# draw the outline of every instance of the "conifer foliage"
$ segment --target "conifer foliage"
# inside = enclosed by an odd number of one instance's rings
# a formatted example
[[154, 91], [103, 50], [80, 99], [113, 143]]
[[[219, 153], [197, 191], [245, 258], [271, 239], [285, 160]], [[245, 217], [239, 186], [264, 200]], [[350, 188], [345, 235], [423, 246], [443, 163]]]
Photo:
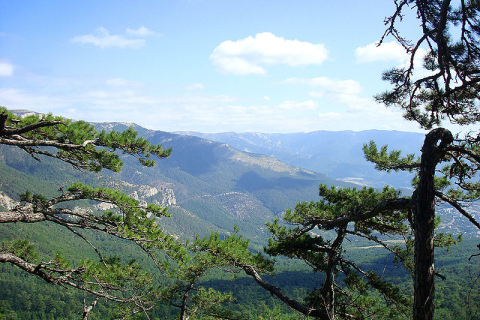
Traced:
[[[138, 201], [118, 191], [105, 188], [93, 188], [80, 183], [75, 183], [65, 190], [59, 190], [59, 195], [48, 199], [39, 193], [28, 191], [22, 195], [20, 204], [8, 211], [0, 212], [0, 223], [36, 223], [49, 222], [63, 227], [89, 244], [98, 256], [97, 260], [83, 260], [73, 266], [68, 258], [58, 254], [49, 261], [38, 261], [35, 248], [27, 239], [4, 241], [0, 248], [0, 262], [12, 264], [53, 284], [71, 287], [85, 291], [96, 297], [91, 304], [85, 304], [84, 320], [100, 297], [123, 305], [122, 317], [141, 312], [145, 312], [153, 308], [155, 299], [155, 290], [152, 286], [152, 276], [146, 273], [138, 263], [132, 260], [126, 263], [115, 257], [106, 257], [95, 247], [82, 230], [89, 230], [134, 242], [156, 261], [160, 252], [180, 261], [185, 258], [186, 250], [170, 235], [163, 232], [155, 219], [168, 215], [166, 208], [151, 204], [142, 207]], [[129, 129], [122, 132], [96, 132], [92, 125], [82, 121], [72, 121], [50, 115], [31, 115], [21, 119], [1, 107], [0, 122], [0, 144], [15, 146], [25, 151], [38, 161], [45, 157], [55, 158], [70, 164], [77, 169], [96, 172], [106, 169], [119, 172], [123, 164], [118, 153], [123, 153], [137, 158], [143, 166], [152, 166], [156, 163], [151, 157], [164, 158], [169, 156], [171, 150], [164, 150], [161, 145], [152, 145], [145, 139], [137, 136], [135, 130]], [[88, 210], [80, 210], [68, 204], [79, 200], [85, 200], [111, 204], [114, 209], [98, 214]], [[158, 267], [163, 268], [159, 262]]]
[[[234, 318], [233, 314], [219, 308], [220, 303], [231, 300], [231, 295], [201, 287], [199, 280], [210, 268], [219, 268], [234, 273], [242, 271], [259, 285], [293, 309], [307, 316], [324, 320], [341, 319], [396, 319], [433, 320], [435, 312], [435, 277], [440, 275], [435, 268], [435, 247], [455, 245], [460, 239], [457, 235], [439, 233], [435, 229], [438, 224], [435, 205], [446, 204], [455, 209], [468, 221], [480, 230], [480, 224], [469, 211], [468, 203], [480, 200], [480, 134], [469, 130], [455, 134], [443, 126], [446, 121], [457, 126], [478, 124], [480, 117], [480, 0], [393, 0], [396, 10], [384, 20], [386, 28], [379, 45], [391, 36], [401, 44], [411, 59], [406, 68], [394, 68], [384, 73], [382, 78], [392, 84], [392, 89], [375, 97], [378, 102], [403, 110], [405, 119], [416, 122], [428, 132], [418, 155], [404, 155], [398, 150], [389, 151], [387, 146], [378, 148], [374, 141], [365, 144], [363, 149], [366, 159], [384, 171], [408, 171], [414, 173], [412, 196], [406, 196], [387, 186], [380, 190], [369, 188], [330, 188], [322, 184], [319, 189], [320, 201], [298, 203], [293, 210], [288, 210], [282, 218], [266, 224], [272, 236], [264, 250], [270, 257], [283, 256], [304, 261], [321, 280], [321, 286], [312, 290], [302, 299], [294, 298], [267, 281], [264, 275], [274, 272], [274, 263], [265, 257], [251, 252], [248, 241], [236, 233], [221, 241], [217, 233], [205, 238], [197, 238], [192, 244], [182, 245], [159, 228], [154, 218], [168, 215], [165, 209], [154, 205], [142, 206], [135, 200], [113, 190], [75, 184], [56, 197], [48, 199], [37, 193], [25, 193], [19, 206], [7, 212], [0, 212], [0, 223], [34, 223], [49, 221], [62, 226], [85, 240], [98, 253], [99, 261], [84, 261], [73, 267], [60, 254], [46, 262], [38, 262], [33, 245], [26, 240], [6, 241], [0, 248], [0, 262], [13, 264], [52, 283], [74, 287], [113, 301], [126, 303], [125, 315], [146, 311], [152, 307], [156, 296], [163, 302], [179, 308], [181, 319], [198, 316]], [[130, 129], [123, 132], [96, 132], [91, 125], [81, 121], [73, 122], [49, 115], [19, 118], [0, 108], [0, 143], [20, 148], [39, 161], [42, 156], [56, 158], [82, 170], [98, 172], [104, 169], [119, 171], [122, 165], [119, 152], [135, 157], [145, 166], [155, 165], [151, 157], [165, 158], [171, 152], [150, 144]], [[84, 228], [134, 242], [148, 254], [159, 268], [175, 280], [169, 287], [150, 288], [151, 279], [134, 260], [126, 264], [115, 258], [105, 258], [80, 232]], [[395, 256], [395, 261], [412, 275], [414, 298], [410, 299], [384, 277], [351, 259], [346, 250], [346, 243], [359, 238], [382, 247]], [[98, 215], [74, 210], [64, 204], [78, 200], [92, 200], [114, 204], [117, 209]], [[401, 32], [402, 17], [413, 12], [423, 31], [418, 39], [406, 39]], [[175, 263], [173, 268], [159, 260], [166, 255]], [[387, 239], [404, 240], [401, 245], [391, 244]], [[85, 306], [85, 317], [97, 301]], [[478, 260], [480, 254], [469, 257]], [[415, 64], [421, 58], [422, 66]]]
[[[406, 68], [395, 68], [384, 73], [383, 78], [393, 85], [393, 90], [377, 96], [377, 100], [389, 106], [400, 107], [404, 112], [405, 119], [417, 122], [421, 127], [432, 130], [426, 135], [420, 158], [415, 162], [410, 158], [397, 157], [398, 152], [390, 153], [390, 159], [386, 152], [379, 152], [373, 147], [364, 149], [367, 159], [377, 164], [380, 170], [410, 170], [414, 167], [418, 177], [414, 183], [415, 192], [412, 198], [415, 204], [412, 229], [415, 237], [415, 274], [413, 319], [434, 319], [434, 286], [435, 204], [439, 202], [448, 203], [479, 229], [480, 225], [469, 213], [465, 205], [479, 199], [480, 137], [478, 133], [470, 132], [454, 135], [447, 129], [442, 127], [442, 121], [447, 120], [456, 125], [476, 124], [480, 119], [479, 103], [478, 105], [480, 74], [480, 2], [475, 0], [455, 2], [450, 0], [436, 0], [432, 1], [420, 0], [395, 1], [396, 9], [395, 13], [384, 21], [388, 27], [382, 39], [392, 34], [410, 55], [410, 65]], [[423, 35], [413, 42], [402, 37], [399, 26], [403, 14], [410, 8], [414, 9], [421, 26]], [[423, 59], [423, 67], [429, 73], [425, 76], [419, 76], [414, 73], [415, 69], [414, 62], [418, 57], [420, 48], [424, 48], [427, 52]], [[410, 164], [405, 168], [405, 162]]]
[[[478, 105], [480, 73], [478, 66], [480, 55], [479, 2], [475, 0], [462, 1], [458, 2], [449, 0], [395, 0], [396, 10], [392, 15], [384, 20], [387, 28], [381, 40], [380, 45], [387, 36], [393, 36], [404, 48], [410, 56], [410, 64], [404, 68], [393, 68], [383, 74], [383, 79], [390, 82], [393, 86], [392, 90], [378, 96], [378, 100], [388, 105], [402, 108], [406, 119], [418, 122], [423, 127], [427, 129], [441, 125], [443, 120], [447, 119], [454, 123], [462, 125], [476, 123], [480, 118]], [[409, 10], [415, 12], [423, 34], [414, 41], [404, 38], [401, 32], [401, 22], [404, 15], [410, 14]], [[427, 70], [426, 75], [419, 76], [414, 73], [422, 66], [413, 64], [416, 58], [423, 59], [423, 67]], [[419, 56], [426, 51], [425, 57]]]

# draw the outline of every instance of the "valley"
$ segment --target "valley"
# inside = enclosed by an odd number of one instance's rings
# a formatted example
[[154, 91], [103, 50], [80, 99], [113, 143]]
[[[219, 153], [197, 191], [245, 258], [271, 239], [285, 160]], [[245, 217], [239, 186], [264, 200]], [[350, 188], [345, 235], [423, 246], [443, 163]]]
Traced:
[[[179, 134], [150, 130], [133, 125], [138, 132], [152, 143], [160, 143], [166, 148], [170, 147], [174, 150], [169, 158], [158, 161], [154, 168], [143, 167], [130, 157], [121, 155], [125, 165], [120, 173], [103, 171], [99, 174], [80, 172], [63, 163], [45, 157], [40, 164], [20, 149], [0, 145], [0, 208], [9, 209], [19, 201], [19, 194], [28, 190], [42, 190], [46, 196], [56, 195], [74, 181], [120, 190], [143, 204], [152, 203], [168, 207], [171, 216], [158, 219], [157, 223], [165, 230], [179, 239], [192, 241], [197, 236], [204, 237], [215, 231], [222, 240], [233, 234], [236, 227], [240, 234], [250, 239], [250, 250], [262, 252], [270, 236], [265, 224], [283, 216], [286, 210], [299, 202], [318, 201], [318, 184], [340, 187], [360, 188], [364, 183], [375, 187], [392, 180], [408, 194], [408, 175], [399, 178], [393, 177], [396, 173], [386, 176], [370, 174], [373, 169], [361, 156], [361, 146], [370, 139], [381, 142], [395, 137], [396, 147], [409, 146], [406, 152], [414, 152], [421, 140], [419, 135], [410, 133], [373, 131], [365, 132], [323, 132], [277, 136], [262, 134], [228, 134], [232, 140], [198, 134]], [[39, 257], [48, 257], [58, 251], [80, 254], [76, 259], [94, 257], [89, 247], [57, 227], [47, 224], [41, 227], [18, 225], [0, 227], [1, 238], [27, 236], [35, 242], [47, 242], [48, 246], [39, 248]], [[214, 271], [201, 282], [227, 292], [233, 290], [239, 298], [231, 308], [248, 313], [248, 309], [260, 308], [267, 313], [276, 308], [286, 315], [291, 313], [259, 288], [248, 278], [242, 275], [236, 280]], [[478, 231], [464, 218], [447, 207], [440, 207], [438, 212], [441, 218], [440, 231], [464, 236], [466, 242], [456, 247], [456, 258], [446, 255], [439, 260], [440, 270], [452, 273], [450, 259], [460, 259], [461, 275], [479, 265], [468, 260], [479, 237]], [[411, 279], [406, 272], [398, 269], [391, 255], [387, 254], [377, 245], [352, 237], [345, 249], [361, 264], [379, 272], [389, 270], [387, 278], [395, 282], [408, 293]], [[276, 262], [278, 275], [274, 278], [266, 277], [274, 284], [283, 287], [294, 296], [300, 296], [322, 283], [323, 277], [310, 273], [310, 268], [303, 263], [279, 257]], [[71, 314], [62, 312], [58, 307], [58, 301], [74, 301], [84, 297], [68, 290], [55, 293], [39, 280], [29, 278], [24, 300], [34, 300], [45, 293], [52, 297], [50, 303], [56, 309], [18, 304], [18, 308], [29, 308], [32, 319], [42, 318], [45, 313], [55, 314], [57, 318], [69, 318]], [[141, 251], [130, 244], [107, 237], [96, 237], [92, 243], [100, 250], [143, 261], [149, 270], [154, 270]], [[1, 287], [17, 300], [22, 295], [14, 290], [23, 275], [10, 266], [2, 266]], [[117, 123], [95, 123], [97, 130], [123, 130], [133, 124]], [[9, 310], [15, 310], [8, 295], [0, 295], [0, 305]], [[86, 206], [93, 213], [111, 209], [111, 205]], [[472, 203], [470, 207], [472, 216], [480, 219], [478, 203]], [[454, 277], [453, 284], [474, 287], [471, 282]], [[154, 314], [159, 315], [170, 314], [171, 310], [162, 306]], [[402, 240], [389, 238], [386, 243], [401, 246]], [[107, 303], [98, 308], [99, 313], [109, 314]], [[345, 146], [338, 155], [334, 152], [335, 146]], [[451, 316], [450, 309], [442, 311], [445, 315], [444, 320]], [[462, 315], [470, 306], [460, 305]], [[328, 239], [332, 236], [327, 232], [321, 235]], [[79, 203], [80, 207], [85, 208], [86, 203]], [[255, 138], [265, 142], [261, 145]], [[18, 309], [18, 314], [27, 315]]]

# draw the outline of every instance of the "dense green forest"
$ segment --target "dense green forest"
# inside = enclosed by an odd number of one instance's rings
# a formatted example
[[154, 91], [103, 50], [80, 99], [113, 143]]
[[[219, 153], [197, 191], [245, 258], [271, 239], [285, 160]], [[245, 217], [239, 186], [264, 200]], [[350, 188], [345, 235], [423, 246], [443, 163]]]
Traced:
[[[0, 266], [0, 309], [1, 319], [80, 319], [84, 300], [88, 301], [92, 299], [90, 295], [68, 288], [51, 285], [33, 275], [28, 274], [11, 265], [5, 264]], [[438, 272], [446, 279], [437, 281], [437, 308], [436, 319], [480, 319], [480, 262], [478, 258], [469, 259], [478, 240], [474, 238], [468, 238], [448, 252], [447, 249], [438, 249], [436, 265]], [[295, 319], [304, 317], [286, 307], [247, 277], [243, 275], [227, 276], [220, 272], [213, 272], [204, 278], [202, 285], [233, 293], [234, 300], [226, 306], [244, 319], [285, 319], [290, 316]], [[65, 230], [47, 223], [43, 225], [13, 226], [0, 226], [1, 238], [27, 238], [34, 243], [43, 243], [42, 249], [38, 252], [40, 257], [49, 257], [60, 251], [66, 255], [74, 255], [79, 259], [90, 257], [94, 259], [94, 255], [85, 243]], [[394, 257], [381, 249], [361, 240], [352, 242], [345, 250], [360, 264], [367, 266], [399, 286], [404, 293], [411, 294], [412, 278], [394, 263]], [[306, 291], [320, 285], [323, 280], [322, 275], [312, 273], [308, 267], [300, 262], [287, 259], [278, 259], [274, 278], [268, 278], [272, 284], [282, 287], [284, 291], [297, 298], [304, 296]], [[137, 259], [151, 272], [157, 272], [142, 251], [126, 241], [120, 241], [109, 238], [96, 237], [94, 240], [100, 249], [107, 248], [110, 255], [119, 255], [126, 259]], [[105, 301], [100, 301], [89, 316], [89, 319], [106, 319], [114, 317], [115, 306]], [[169, 319], [176, 313], [176, 309], [159, 304], [151, 315], [153, 319]], [[84, 256], [78, 254], [82, 252]]]

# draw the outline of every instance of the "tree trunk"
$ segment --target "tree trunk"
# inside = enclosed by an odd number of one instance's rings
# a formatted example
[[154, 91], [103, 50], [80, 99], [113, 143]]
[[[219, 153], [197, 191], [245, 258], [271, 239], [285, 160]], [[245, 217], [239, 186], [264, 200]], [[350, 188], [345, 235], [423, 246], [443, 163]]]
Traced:
[[88, 315], [93, 309], [96, 305], [99, 299], [98, 295], [93, 302], [89, 305], [87, 306], [84, 298], [83, 302], [84, 306], [84, 311], [82, 320], [88, 320]]
[[341, 226], [337, 232], [337, 236], [331, 247], [330, 251], [328, 254], [327, 262], [326, 275], [322, 290], [323, 307], [324, 307], [330, 319], [335, 319], [334, 279], [335, 275], [335, 269], [338, 263], [338, 260], [341, 254], [341, 246], [343, 242], [346, 232], [347, 226], [346, 224]]
[[416, 204], [414, 220], [415, 248], [415, 272], [413, 320], [433, 320], [434, 312], [434, 247], [435, 193], [434, 179], [435, 177], [435, 168], [441, 159], [442, 149], [453, 141], [452, 134], [448, 130], [441, 128], [437, 128], [428, 133], [425, 139], [422, 151], [419, 182], [416, 194]]
[[194, 284], [192, 283], [190, 283], [187, 287], [183, 296], [180, 314], [180, 320], [188, 320], [189, 318], [189, 316], [187, 314], [187, 308], [188, 296], [190, 292], [193, 288]]

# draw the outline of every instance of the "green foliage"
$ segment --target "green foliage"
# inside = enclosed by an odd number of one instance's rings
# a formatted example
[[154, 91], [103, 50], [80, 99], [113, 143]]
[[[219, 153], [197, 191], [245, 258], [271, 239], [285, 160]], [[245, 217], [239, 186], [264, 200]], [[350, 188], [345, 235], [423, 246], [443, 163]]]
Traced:
[[[92, 298], [79, 292], [44, 283], [32, 276], [27, 276], [19, 270], [6, 265], [0, 267], [0, 305], [6, 310], [4, 315], [11, 315], [15, 312], [18, 319], [47, 319], [49, 314], [53, 314], [55, 319], [75, 319], [82, 311], [82, 302], [84, 297], [88, 303]], [[471, 290], [470, 299], [472, 309], [479, 310], [476, 302], [480, 297], [480, 292], [474, 282], [479, 263], [478, 257], [468, 260], [479, 240], [467, 238], [448, 253], [439, 248], [435, 266], [446, 279], [438, 282], [436, 292], [438, 308], [435, 319], [446, 320], [456, 318], [468, 319], [469, 309], [467, 296]], [[253, 281], [238, 273], [235, 279], [222, 277], [220, 270], [214, 274], [207, 274], [198, 286], [206, 288], [212, 287], [221, 292], [232, 293], [235, 300], [224, 305], [225, 308], [241, 314], [246, 319], [298, 319], [303, 317], [288, 308], [261, 288]], [[346, 244], [345, 249], [349, 257], [361, 266], [368, 267], [383, 275], [385, 280], [391, 281], [401, 288], [404, 293], [411, 294], [411, 277], [392, 263], [393, 257], [380, 248], [370, 247], [369, 243], [354, 240]], [[297, 259], [293, 260], [279, 258], [276, 263], [276, 276], [269, 281], [294, 297], [301, 298], [305, 296], [305, 291], [321, 284], [322, 274], [314, 274]], [[90, 255], [91, 260], [95, 258], [80, 239], [75, 240], [68, 233], [32, 225], [45, 238], [55, 238], [54, 243], [60, 246], [55, 249], [66, 253], [70, 250]], [[134, 246], [124, 241], [120, 242], [108, 238], [98, 239], [98, 246], [110, 252], [137, 259], [144, 267], [153, 272], [147, 260], [142, 261], [142, 251], [136, 251]], [[114, 318], [114, 306], [101, 299], [90, 315], [88, 319], [104, 319]], [[171, 310], [158, 304], [150, 314], [150, 318], [173, 319], [174, 315]], [[17, 224], [13, 233], [22, 238], [27, 234], [28, 228]], [[397, 307], [390, 305], [381, 310], [385, 313]], [[0, 232], [3, 237], [8, 234], [4, 225]], [[44, 248], [39, 248], [39, 258], [43, 256]], [[386, 315], [378, 319], [396, 319]], [[154, 282], [162, 277], [156, 274]], [[272, 311], [279, 309], [278, 313], [270, 313], [268, 309]], [[29, 233], [35, 243], [39, 241]], [[6, 316], [5, 319], [16, 319]]]
[[373, 232], [403, 234], [407, 232], [407, 226], [403, 223], [407, 218], [407, 210], [390, 209], [369, 218], [368, 213], [380, 203], [398, 198], [399, 193], [394, 188], [386, 187], [380, 192], [372, 188], [365, 187], [359, 190], [355, 188], [330, 188], [325, 185], [320, 185], [319, 193], [322, 198], [319, 202], [297, 203], [294, 211], [288, 209], [282, 219], [289, 224], [296, 225], [296, 228], [288, 228], [277, 219], [272, 223], [266, 224], [274, 238], [269, 240], [269, 245], [267, 250], [268, 254], [286, 254], [291, 257], [298, 256], [303, 248], [312, 248], [316, 245], [322, 246], [326, 244], [321, 236], [313, 236], [308, 232], [314, 228], [318, 228], [322, 230], [329, 230], [352, 221], [355, 231], [367, 235]]
[[294, 314], [287, 314], [283, 311], [279, 305], [275, 305], [274, 307], [270, 308], [264, 303], [262, 305], [261, 303], [261, 308], [262, 312], [257, 312], [249, 319], [262, 320], [294, 320], [298, 319], [298, 315]]
[[220, 236], [216, 233], [212, 233], [209, 237], [202, 238], [198, 236], [191, 244], [187, 242], [187, 247], [191, 253], [187, 258], [182, 261], [177, 260], [175, 265], [170, 268], [169, 274], [175, 281], [170, 285], [159, 288], [157, 293], [163, 303], [171, 305], [180, 309], [180, 319], [190, 317], [194, 319], [235, 319], [241, 316], [226, 308], [225, 304], [233, 300], [232, 292], [221, 292], [212, 288], [206, 288], [201, 285], [202, 278], [209, 277], [215, 269], [235, 275], [240, 271], [241, 266], [254, 266], [263, 272], [272, 271], [273, 264], [258, 253], [253, 255], [249, 250], [249, 240], [242, 237], [235, 227], [235, 232], [224, 240], [220, 240]]
[[35, 262], [37, 259], [37, 254], [35, 248], [28, 240], [24, 239], [19, 239], [13, 240], [7, 240], [2, 242], [0, 250], [0, 253], [11, 253], [15, 255], [28, 262]]
[[[139, 202], [118, 191], [100, 187], [95, 188], [82, 184], [74, 184], [59, 196], [45, 196], [30, 192], [24, 194], [21, 200], [39, 210], [50, 208], [67, 210], [82, 201], [82, 205], [99, 201], [114, 204], [116, 208], [102, 213], [92, 212], [86, 217], [67, 211], [51, 217], [66, 219], [71, 223], [85, 223], [88, 228], [101, 231], [135, 243], [152, 258], [156, 267], [155, 278], [140, 267], [139, 263], [129, 259], [105, 258], [102, 254], [84, 259], [68, 259], [56, 254], [50, 267], [82, 271], [72, 279], [80, 283], [88, 283], [91, 290], [107, 293], [102, 283], [108, 283], [117, 290], [115, 296], [128, 299], [126, 292], [147, 290], [152, 295], [145, 295], [144, 306], [151, 306], [155, 298], [167, 305], [179, 307], [181, 315], [197, 319], [234, 318], [242, 311], [249, 318], [296, 318], [299, 314], [293, 315], [272, 303], [273, 298], [259, 298], [269, 303], [264, 307], [251, 301], [246, 305], [258, 307], [265, 312], [248, 313], [248, 307], [235, 301], [233, 295], [251, 294], [252, 287], [232, 290], [230, 284], [236, 281], [229, 278], [219, 287], [209, 287], [217, 279], [225, 279], [224, 271], [238, 279], [242, 277], [241, 271], [251, 267], [261, 273], [273, 273], [273, 262], [249, 249], [251, 242], [235, 233], [229, 237], [216, 231], [206, 238], [199, 237], [185, 246], [159, 226], [157, 218], [168, 216], [166, 209], [155, 205], [141, 206]], [[380, 245], [393, 254], [389, 259], [405, 266], [409, 272], [413, 270], [412, 241], [408, 226], [411, 219], [411, 201], [409, 197], [400, 198], [400, 194], [392, 188], [377, 190], [370, 188], [332, 188], [320, 185], [320, 202], [302, 202], [279, 219], [267, 225], [272, 237], [265, 251], [281, 260], [282, 255], [304, 261], [314, 271], [310, 274], [298, 273], [285, 292], [307, 306], [318, 307], [326, 300], [322, 282], [327, 282], [325, 275], [332, 275], [335, 280], [335, 301], [339, 317], [348, 313], [361, 317], [399, 319], [409, 312], [404, 309], [409, 303], [404, 294], [409, 291], [397, 281], [385, 276], [385, 270], [365, 261], [362, 257], [351, 257], [347, 242], [362, 237], [376, 245]], [[245, 171], [238, 180], [233, 166], [223, 164], [217, 176], [228, 175], [228, 179], [221, 180], [222, 186], [213, 187], [203, 181], [209, 177], [206, 173], [213, 164], [203, 164], [191, 170], [193, 176], [183, 175], [185, 183], [194, 180], [199, 189], [194, 195], [203, 195], [205, 190], [222, 190], [223, 184], [232, 187], [233, 181], [239, 181], [236, 186], [269, 204], [276, 199], [277, 203], [269, 207], [279, 210], [285, 207], [291, 194], [311, 187], [313, 179], [285, 179], [280, 175], [263, 176], [254, 171]], [[145, 140], [138, 139], [133, 130], [129, 129], [123, 134], [94, 134], [94, 149], [116, 154], [125, 153], [140, 159], [140, 163], [147, 166], [152, 164], [147, 158], [161, 149], [151, 149]], [[435, 189], [453, 195], [448, 177], [468, 177], [462, 184], [471, 188], [464, 194], [463, 199], [474, 199], [476, 185], [469, 181], [475, 177], [474, 172], [463, 168], [470, 159], [443, 157], [448, 163], [437, 180]], [[386, 146], [379, 151], [371, 144], [364, 149], [386, 170], [416, 170], [419, 161], [412, 155], [402, 157], [400, 152], [388, 152]], [[201, 206], [205, 216], [213, 210], [227, 214], [231, 210], [213, 198], [199, 201], [192, 196], [191, 208]], [[71, 128], [72, 140], [65, 139], [64, 143], [82, 143], [93, 137], [88, 125], [79, 123]], [[436, 246], [452, 245], [457, 240], [451, 235], [437, 234]], [[406, 238], [406, 244], [391, 246], [388, 242], [392, 235], [397, 241], [399, 236]], [[118, 316], [127, 317], [136, 310], [126, 304]], [[113, 170], [120, 169], [113, 156], [105, 155], [106, 163], [111, 163]], [[211, 225], [222, 231], [231, 220], [215, 222]], [[16, 252], [26, 258], [27, 243], [17, 246]], [[59, 149], [59, 155], [79, 162], [84, 161]], [[298, 288], [298, 276], [310, 285]], [[83, 231], [78, 235], [88, 238], [92, 235]], [[148, 182], [159, 178], [145, 175]], [[172, 175], [179, 171], [166, 166]], [[250, 225], [242, 220], [241, 230]], [[278, 183], [278, 190], [267, 189]], [[170, 280], [165, 283], [162, 275], [167, 275]], [[122, 249], [115, 251], [125, 257]], [[77, 203], [67, 203], [70, 198]], [[250, 201], [250, 196], [241, 200]], [[275, 283], [276, 279], [266, 278]]]
[[420, 160], [415, 158], [415, 154], [409, 154], [402, 158], [400, 150], [395, 150], [388, 152], [388, 146], [386, 145], [382, 146], [379, 151], [376, 144], [374, 141], [370, 141], [368, 144], [364, 144], [363, 149], [364, 154], [367, 160], [371, 162], [375, 163], [375, 168], [378, 170], [390, 172], [391, 170], [398, 171], [403, 171], [407, 170], [411, 172], [417, 168]]
[[[155, 261], [165, 250], [171, 258], [183, 260], [186, 251], [172, 236], [162, 231], [156, 222], [156, 218], [168, 216], [166, 209], [158, 205], [150, 204], [142, 207], [138, 201], [116, 190], [101, 187], [93, 188], [82, 183], [74, 183], [65, 192], [60, 186], [61, 196], [48, 197], [39, 193], [28, 191], [20, 195], [21, 203], [5, 215], [3, 222], [25, 221], [14, 214], [21, 213], [30, 222], [37, 222], [49, 221], [65, 227], [73, 234], [84, 240], [97, 254], [97, 260], [86, 259], [80, 260], [77, 265], [58, 252], [53, 259], [35, 265], [36, 256], [34, 248], [27, 240], [7, 240], [3, 242], [1, 251], [10, 254], [1, 256], [2, 262], [9, 262], [54, 284], [59, 284], [79, 289], [102, 298], [122, 304], [120, 312], [124, 318], [141, 311], [145, 312], [152, 308], [154, 295], [144, 293], [151, 290], [152, 276], [143, 271], [140, 264], [132, 260], [124, 264], [118, 257], [105, 258], [102, 254], [80, 231], [90, 229], [136, 243]], [[131, 128], [123, 131], [96, 132], [94, 126], [83, 121], [72, 121], [51, 115], [31, 115], [23, 118], [17, 117], [4, 108], [0, 108], [0, 144], [15, 146], [25, 151], [36, 160], [40, 160], [40, 155], [58, 159], [76, 168], [96, 172], [106, 169], [116, 172], [120, 171], [123, 163], [117, 151], [130, 155], [138, 159], [141, 165], [149, 167], [155, 164], [151, 157], [165, 158], [169, 156], [170, 150], [163, 150], [160, 144], [153, 145]], [[91, 211], [72, 209], [72, 202], [85, 202], [86, 200], [103, 202], [112, 204], [117, 209], [99, 215]], [[72, 255], [78, 258], [78, 254]]]
[[268, 254], [303, 260], [317, 274], [324, 274], [325, 278], [321, 287], [312, 289], [304, 298], [306, 305], [316, 308], [324, 308], [329, 312], [335, 312], [339, 317], [354, 316], [361, 318], [366, 315], [380, 319], [387, 314], [378, 310], [388, 310], [389, 316], [406, 314], [410, 302], [396, 286], [386, 281], [372, 271], [366, 271], [355, 262], [342, 249], [348, 236], [364, 238], [384, 247], [391, 252], [398, 254], [396, 261], [402, 264], [409, 262], [411, 252], [390, 247], [380, 236], [385, 235], [407, 236], [409, 232], [408, 222], [411, 205], [409, 200], [397, 201], [400, 193], [393, 188], [387, 187], [380, 191], [370, 188], [337, 188], [319, 185], [320, 202], [297, 203], [294, 211], [288, 209], [281, 222], [278, 218], [272, 223], [266, 223], [272, 236], [265, 250]]
[[[396, 106], [404, 110], [404, 118], [415, 121], [428, 130], [440, 124], [446, 117], [450, 122], [462, 125], [476, 123], [479, 119], [478, 101], [479, 94], [477, 77], [478, 73], [479, 49], [479, 40], [480, 31], [478, 27], [479, 9], [477, 1], [469, 1], [452, 4], [448, 1], [435, 0], [424, 3], [417, 1], [404, 1], [396, 4], [396, 12], [384, 21], [388, 27], [382, 39], [391, 34], [410, 54], [410, 66], [401, 68], [395, 68], [383, 73], [383, 80], [391, 82], [393, 89], [377, 96], [376, 100], [388, 106]], [[410, 4], [417, 12], [417, 18], [421, 24], [423, 32], [422, 36], [417, 41], [411, 42], [402, 37], [396, 25], [402, 18]], [[423, 60], [423, 67], [430, 72], [427, 76], [415, 77], [414, 70], [419, 68], [413, 64], [419, 47], [425, 47], [428, 51]]]
[[109, 132], [102, 131], [95, 136], [98, 145], [106, 147], [108, 151], [112, 152], [117, 150], [121, 150], [123, 154], [128, 154], [133, 156], [138, 159], [143, 166], [151, 167], [155, 165], [155, 161], [153, 159], [149, 159], [151, 155], [155, 155], [160, 158], [164, 158], [169, 156], [171, 152], [171, 149], [163, 150], [161, 145], [151, 145], [149, 141], [142, 137], [138, 137], [138, 133], [130, 127], [125, 130], [126, 131], [118, 132], [113, 130]]
[[[82, 121], [73, 121], [49, 114], [45, 115], [30, 115], [23, 118], [15, 116], [5, 108], [0, 107], [0, 112], [4, 121], [0, 132], [1, 144], [6, 144], [18, 146], [37, 159], [36, 153], [57, 158], [79, 168], [91, 171], [98, 172], [105, 168], [116, 172], [120, 172], [123, 162], [115, 151], [119, 150], [123, 153], [133, 156], [139, 160], [143, 166], [153, 166], [156, 162], [150, 158], [152, 154], [160, 158], [169, 157], [171, 149], [163, 150], [161, 145], [151, 145], [146, 139], [137, 136], [137, 132], [130, 128], [122, 132], [111, 131], [107, 133], [106, 131], [97, 132], [92, 124]], [[57, 152], [39, 149], [41, 146], [57, 148]], [[21, 135], [25, 140], [21, 143], [10, 135]]]
[[191, 250], [198, 253], [195, 258], [203, 263], [210, 263], [216, 265], [214, 266], [222, 267], [230, 265], [234, 266], [239, 265], [250, 265], [255, 267], [262, 272], [273, 272], [273, 265], [271, 261], [266, 259], [259, 253], [253, 254], [249, 249], [249, 240], [238, 234], [238, 230], [233, 234], [229, 236], [224, 240], [220, 240], [218, 233], [213, 233], [208, 237], [200, 238], [198, 236], [191, 246]]
[[32, 205], [41, 207], [46, 205], [47, 203], [47, 198], [40, 194], [35, 194], [29, 191], [28, 191], [23, 194], [20, 195], [20, 201], [25, 202], [31, 203]]
[[[480, 58], [480, 29], [478, 23], [480, 16], [480, 7], [478, 1], [463, 1], [459, 2], [436, 0], [426, 2], [410, 0], [401, 2], [395, 1], [396, 8], [394, 13], [385, 20], [387, 28], [380, 42], [391, 34], [405, 49], [411, 58], [408, 67], [391, 69], [383, 74], [383, 80], [389, 81], [394, 86], [391, 90], [377, 96], [376, 100], [388, 106], [395, 106], [403, 109], [405, 119], [416, 121], [423, 129], [431, 129], [442, 124], [443, 120], [447, 119], [452, 123], [460, 125], [475, 124], [480, 120], [478, 69]], [[410, 162], [414, 158], [400, 158], [399, 151], [393, 151], [388, 154], [385, 146], [379, 153], [373, 142], [363, 148], [368, 160], [375, 163], [379, 170], [416, 170], [417, 175], [412, 184], [415, 189], [412, 199], [414, 207], [411, 223], [414, 234], [415, 250], [415, 275], [413, 315], [414, 319], [433, 319], [435, 310], [432, 296], [435, 286], [433, 275], [435, 269], [434, 262], [434, 246], [450, 246], [458, 243], [462, 237], [456, 239], [450, 234], [437, 233], [432, 241], [434, 232], [439, 223], [434, 207], [437, 201], [447, 203], [464, 216], [480, 230], [480, 224], [467, 209], [468, 202], [480, 200], [480, 185], [477, 181], [480, 160], [479, 151], [479, 137], [467, 132], [462, 139], [459, 134], [454, 138], [449, 130], [440, 127], [432, 130], [426, 135], [420, 161], [416, 164]], [[417, 18], [421, 24], [422, 34], [416, 41], [411, 42], [402, 37], [397, 26], [409, 6], [415, 8]], [[419, 47], [429, 50], [423, 58], [423, 68], [428, 70], [428, 74], [419, 76], [413, 72], [419, 68], [413, 63], [419, 55]], [[437, 169], [440, 165], [444, 166], [441, 170]]]

